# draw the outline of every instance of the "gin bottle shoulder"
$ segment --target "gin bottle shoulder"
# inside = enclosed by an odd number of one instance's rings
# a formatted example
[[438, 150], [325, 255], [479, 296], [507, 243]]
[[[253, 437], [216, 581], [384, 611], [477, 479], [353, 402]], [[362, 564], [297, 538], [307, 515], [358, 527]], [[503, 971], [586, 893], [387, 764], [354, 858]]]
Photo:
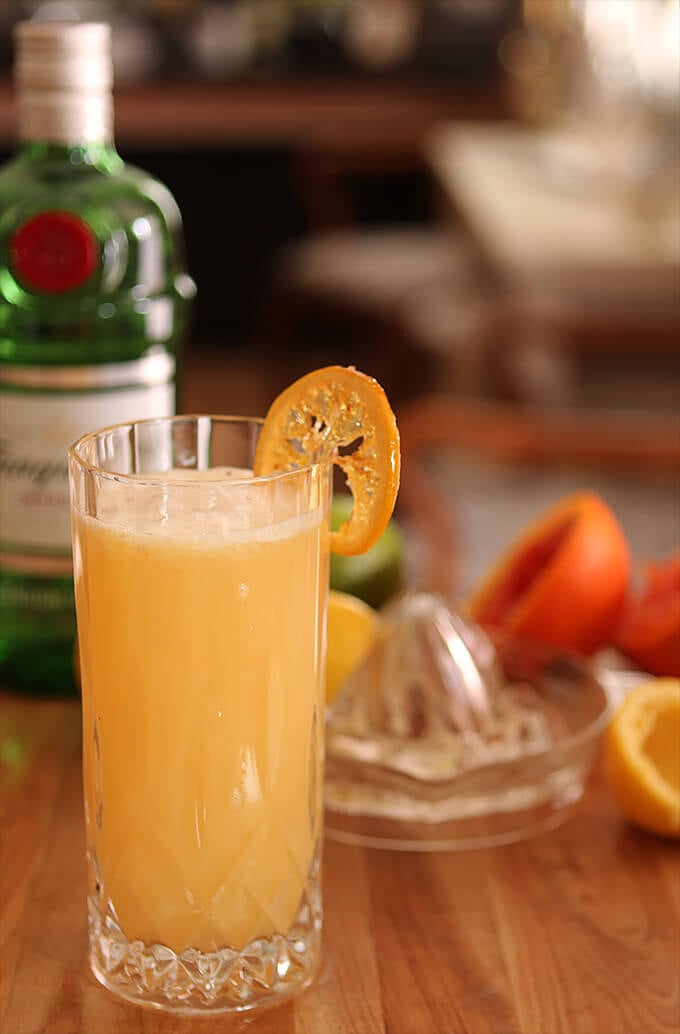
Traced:
[[[169, 190], [151, 175], [122, 162], [116, 152], [107, 148], [93, 157], [45, 148], [43, 152], [20, 154], [0, 172], [0, 358], [18, 361], [101, 362], [134, 357], [156, 342], [172, 348], [185, 329], [187, 304], [194, 287], [186, 272], [179, 210]], [[32, 264], [31, 241], [39, 242], [43, 255], [56, 251], [55, 264], [66, 263], [66, 277], [52, 283], [49, 269], [38, 269]], [[72, 278], [68, 280], [68, 261], [77, 263]], [[77, 266], [79, 249], [84, 249], [81, 264]]]
[[137, 212], [148, 207], [162, 216], [169, 232], [178, 232], [182, 229], [179, 209], [169, 189], [149, 173], [123, 161], [114, 149], [108, 146], [98, 148], [93, 157], [77, 149], [35, 146], [22, 151], [0, 168], [0, 218], [6, 218], [15, 206], [44, 207], [46, 202], [60, 203], [78, 208], [85, 204], [109, 207], [113, 210]]

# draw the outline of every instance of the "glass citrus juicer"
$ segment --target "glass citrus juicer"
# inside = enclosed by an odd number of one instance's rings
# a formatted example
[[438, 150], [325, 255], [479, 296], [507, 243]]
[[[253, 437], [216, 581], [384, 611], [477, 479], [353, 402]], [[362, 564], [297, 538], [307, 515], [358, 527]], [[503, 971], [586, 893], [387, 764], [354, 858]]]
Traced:
[[383, 610], [376, 640], [366, 659], [343, 685], [327, 712], [325, 802], [327, 835], [338, 840], [385, 848], [420, 851], [482, 847], [512, 842], [561, 823], [582, 794], [608, 714], [607, 691], [587, 664], [574, 657], [500, 633], [490, 636], [464, 619], [443, 597], [427, 592], [406, 592]]
[[[567, 806], [580, 796], [607, 713], [607, 694], [590, 670], [576, 659], [512, 639], [488, 636], [464, 620], [441, 596], [426, 592], [410, 592], [396, 599], [382, 614], [377, 638], [367, 658], [342, 687], [326, 713], [325, 829], [331, 837], [382, 847], [423, 850], [486, 845], [514, 840], [564, 819]], [[383, 389], [374, 380], [351, 369], [331, 367], [299, 379], [276, 399], [267, 416], [259, 449], [267, 470], [289, 469], [302, 459], [326, 456], [342, 471], [354, 501], [349, 519], [330, 535], [330, 550], [345, 556], [364, 553], [377, 541], [392, 514], [399, 485], [400, 445], [396, 423]]]

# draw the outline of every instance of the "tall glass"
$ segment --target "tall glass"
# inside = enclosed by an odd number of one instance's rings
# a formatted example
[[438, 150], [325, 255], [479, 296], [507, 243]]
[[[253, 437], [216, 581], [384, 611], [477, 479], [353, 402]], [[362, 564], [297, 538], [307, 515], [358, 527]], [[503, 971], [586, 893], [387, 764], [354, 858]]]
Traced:
[[69, 451], [75, 583], [83, 698], [84, 780], [89, 878], [90, 962], [98, 981], [129, 1000], [188, 1013], [244, 1010], [294, 993], [312, 981], [319, 959], [322, 912], [319, 872], [322, 823], [323, 683], [329, 550], [330, 469], [314, 464], [289, 473], [256, 478], [250, 473], [260, 424], [242, 418], [185, 416], [125, 424], [84, 436]]

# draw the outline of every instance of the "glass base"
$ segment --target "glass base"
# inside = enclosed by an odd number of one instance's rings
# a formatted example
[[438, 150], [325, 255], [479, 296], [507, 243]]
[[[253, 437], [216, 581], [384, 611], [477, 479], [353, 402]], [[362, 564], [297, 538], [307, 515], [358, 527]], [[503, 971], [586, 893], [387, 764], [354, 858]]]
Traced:
[[179, 953], [161, 944], [148, 945], [139, 940], [130, 942], [123, 933], [112, 910], [101, 911], [101, 901], [92, 894], [88, 900], [91, 969], [97, 980], [112, 993], [132, 1003], [184, 1015], [201, 1015], [244, 1011], [275, 1004], [300, 992], [312, 982], [319, 968], [322, 918], [320, 895], [314, 900], [305, 900], [288, 935], [255, 939], [240, 951], [227, 948], [208, 953], [189, 948]]

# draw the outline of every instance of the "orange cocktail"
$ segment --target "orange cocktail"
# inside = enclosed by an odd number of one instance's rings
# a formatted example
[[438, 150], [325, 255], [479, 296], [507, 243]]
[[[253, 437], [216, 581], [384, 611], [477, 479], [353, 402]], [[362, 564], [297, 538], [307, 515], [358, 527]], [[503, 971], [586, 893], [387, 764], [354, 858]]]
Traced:
[[[318, 966], [322, 917], [319, 869], [322, 814], [325, 636], [329, 550], [350, 555], [371, 549], [390, 519], [399, 485], [400, 457], [397, 423], [380, 384], [358, 370], [334, 366], [311, 372], [289, 386], [274, 401], [263, 424], [240, 418], [182, 417], [144, 421], [88, 434], [69, 450], [75, 582], [83, 692], [84, 780], [88, 853], [90, 962], [97, 979], [130, 1001], [192, 1013], [245, 1009], [289, 995], [310, 983]], [[330, 532], [328, 520], [332, 464], [343, 470], [355, 504], [342, 528]]]
[[245, 469], [257, 430], [243, 421], [180, 418], [146, 422], [87, 437], [72, 454], [74, 563], [83, 693], [84, 779], [90, 861], [90, 913], [93, 967], [102, 982], [128, 997], [194, 1009], [242, 1007], [292, 991], [309, 980], [316, 965], [320, 924], [318, 853], [321, 826], [322, 692], [328, 559], [328, 468], [320, 465], [257, 480]]

